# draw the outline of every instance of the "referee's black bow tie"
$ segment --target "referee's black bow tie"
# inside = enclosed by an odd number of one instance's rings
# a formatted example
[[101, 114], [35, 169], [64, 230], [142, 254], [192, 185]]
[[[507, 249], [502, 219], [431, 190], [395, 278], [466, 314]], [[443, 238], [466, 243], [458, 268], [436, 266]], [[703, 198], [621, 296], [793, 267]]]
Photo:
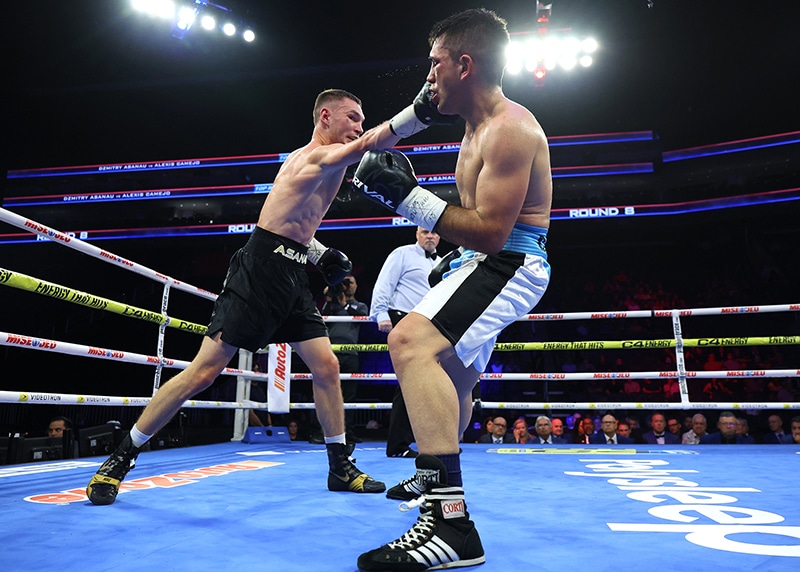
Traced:
[[437, 257], [438, 256], [436, 252], [431, 252], [425, 251], [425, 254], [426, 258], [434, 259], [434, 261]]

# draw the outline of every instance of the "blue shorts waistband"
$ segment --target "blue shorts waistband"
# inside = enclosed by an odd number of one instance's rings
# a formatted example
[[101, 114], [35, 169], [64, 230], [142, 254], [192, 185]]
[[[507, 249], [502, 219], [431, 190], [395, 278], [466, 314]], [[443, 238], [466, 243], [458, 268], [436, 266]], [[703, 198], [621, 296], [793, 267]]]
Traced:
[[516, 223], [513, 228], [503, 248], [505, 250], [541, 256], [547, 259], [546, 246], [548, 229], [544, 228], [520, 223]]

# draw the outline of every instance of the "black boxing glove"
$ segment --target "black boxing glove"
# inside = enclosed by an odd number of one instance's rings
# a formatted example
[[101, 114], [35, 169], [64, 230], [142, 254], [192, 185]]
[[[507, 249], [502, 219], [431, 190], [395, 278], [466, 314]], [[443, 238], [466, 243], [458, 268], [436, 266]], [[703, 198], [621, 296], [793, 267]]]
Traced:
[[308, 260], [313, 263], [322, 274], [327, 284], [331, 286], [337, 285], [346, 277], [352, 273], [352, 263], [346, 255], [340, 251], [332, 248], [327, 248], [314, 237], [308, 245]]
[[458, 248], [453, 250], [446, 255], [433, 267], [428, 276], [428, 282], [431, 288], [433, 287], [443, 279], [445, 273], [449, 272], [451, 262], [456, 259], [461, 255], [461, 250]]
[[418, 186], [418, 182], [411, 163], [403, 153], [393, 149], [371, 150], [364, 154], [355, 172], [352, 184], [366, 196], [372, 200], [406, 218], [413, 223], [427, 230], [433, 230], [448, 203], [431, 192]]
[[433, 95], [430, 89], [431, 84], [427, 82], [411, 104], [396, 115], [390, 121], [391, 132], [402, 138], [408, 137], [425, 129], [431, 125], [453, 125], [461, 118], [457, 115], [443, 115], [438, 110], [438, 105], [433, 102]]

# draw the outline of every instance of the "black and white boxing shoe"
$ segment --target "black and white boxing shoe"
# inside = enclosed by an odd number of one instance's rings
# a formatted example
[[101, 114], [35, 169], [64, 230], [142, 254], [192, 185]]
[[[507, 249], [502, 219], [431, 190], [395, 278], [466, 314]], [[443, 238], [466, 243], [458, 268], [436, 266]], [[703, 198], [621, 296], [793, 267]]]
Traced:
[[477, 565], [485, 562], [485, 555], [479, 535], [466, 509], [463, 489], [430, 481], [426, 487], [425, 495], [405, 506], [420, 504], [420, 515], [415, 524], [400, 538], [359, 556], [357, 564], [360, 572], [417, 572], [457, 568]]

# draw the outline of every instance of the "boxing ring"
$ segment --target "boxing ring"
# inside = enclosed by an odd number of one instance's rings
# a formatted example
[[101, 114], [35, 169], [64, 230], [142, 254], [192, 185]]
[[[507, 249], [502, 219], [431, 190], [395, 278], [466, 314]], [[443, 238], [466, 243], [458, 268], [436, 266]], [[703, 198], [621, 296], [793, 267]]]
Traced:
[[[268, 373], [251, 371], [252, 353], [239, 351], [239, 368], [227, 368], [222, 374], [238, 376], [236, 402], [188, 400], [183, 407], [235, 409], [236, 416], [230, 443], [145, 452], [121, 487], [119, 500], [111, 507], [92, 507], [83, 489], [104, 458], [86, 458], [0, 467], [0, 512], [15, 525], [2, 534], [8, 548], [2, 560], [4, 570], [32, 570], [57, 566], [63, 570], [210, 569], [248, 567], [269, 570], [355, 570], [356, 556], [406, 529], [415, 517], [400, 512], [385, 496], [330, 493], [325, 489], [326, 463], [324, 446], [288, 441], [279, 434], [258, 443], [241, 442], [246, 429], [245, 409], [263, 409], [280, 414], [291, 409], [314, 409], [313, 403], [288, 402], [290, 381], [311, 379], [310, 374], [293, 373], [287, 345], [271, 345]], [[467, 502], [486, 548], [487, 570], [557, 569], [589, 563], [599, 570], [617, 570], [621, 566], [673, 568], [691, 563], [700, 568], [787, 570], [800, 566], [800, 517], [794, 483], [800, 461], [800, 446], [681, 447], [556, 445], [548, 448], [463, 444], [462, 462]], [[671, 339], [497, 343], [496, 352], [639, 350], [674, 350], [676, 370], [562, 373], [485, 373], [481, 380], [579, 383], [591, 380], [677, 379], [680, 388], [676, 401], [599, 402], [475, 400], [480, 410], [575, 410], [800, 409], [800, 402], [692, 402], [687, 382], [694, 379], [796, 378], [800, 369], [688, 371], [684, 357], [685, 348], [798, 345], [800, 335], [684, 338], [682, 321], [698, 316], [727, 316], [800, 312], [800, 303], [781, 305], [527, 315], [522, 321], [662, 319], [672, 323]], [[147, 310], [0, 267], [0, 285], [152, 323], [159, 330], [153, 355], [47, 339], [13, 332], [0, 332], [0, 345], [154, 367], [153, 393], [158, 389], [164, 369], [184, 369], [188, 362], [165, 356], [165, 334], [169, 328], [201, 336], [206, 326], [168, 315], [170, 292], [174, 289], [212, 301], [216, 295], [0, 208], [0, 220], [97, 259], [149, 278], [163, 285], [160, 311]], [[21, 391], [0, 391], [1, 403], [143, 407], [152, 396], [113, 396]], [[362, 442], [354, 453], [361, 468], [389, 486], [412, 474], [412, 464], [385, 457], [384, 447]], [[270, 399], [265, 403], [249, 400], [249, 379], [268, 383]], [[341, 374], [342, 379], [394, 381], [393, 373]], [[334, 345], [334, 350], [387, 351], [384, 344]], [[391, 403], [345, 403], [347, 409], [390, 410]], [[327, 316], [326, 321], [348, 321], [353, 318]]]

